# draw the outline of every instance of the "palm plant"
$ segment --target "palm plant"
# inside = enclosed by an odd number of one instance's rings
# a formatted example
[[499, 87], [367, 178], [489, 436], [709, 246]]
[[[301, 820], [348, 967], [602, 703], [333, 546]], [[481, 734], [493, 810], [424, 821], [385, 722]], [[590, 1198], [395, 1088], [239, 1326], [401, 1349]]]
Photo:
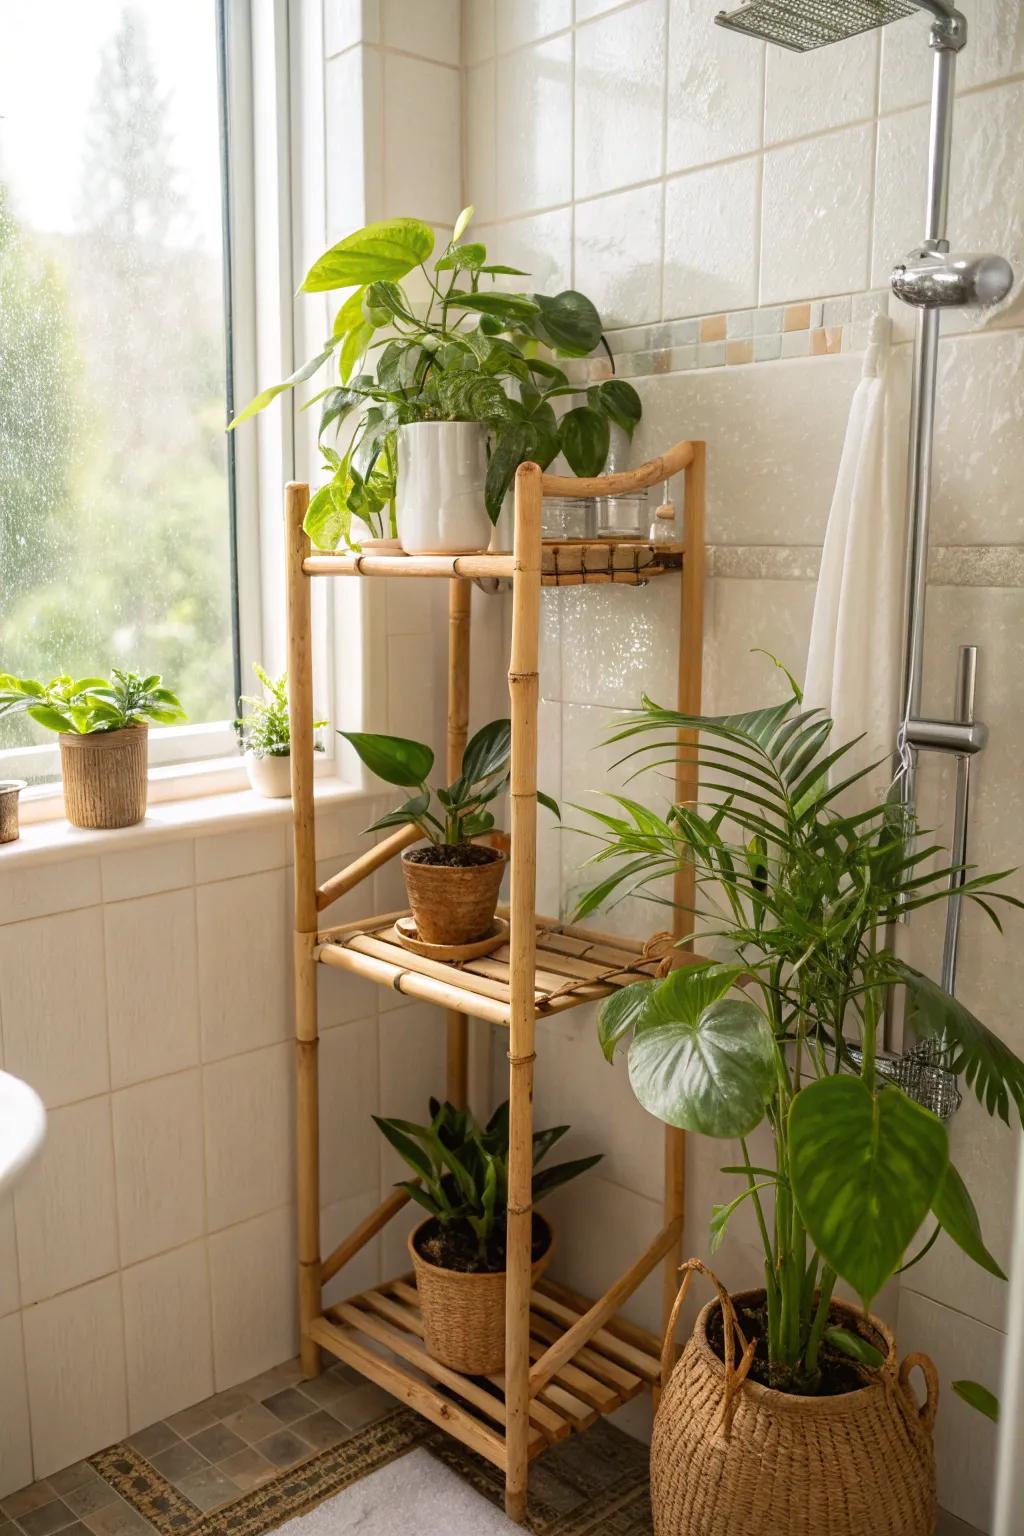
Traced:
[[[659, 981], [638, 982], [607, 999], [599, 1014], [599, 1040], [609, 1061], [627, 1038], [630, 1082], [642, 1105], [668, 1125], [740, 1143], [741, 1158], [724, 1170], [743, 1181], [737, 1197], [712, 1213], [712, 1252], [736, 1209], [751, 1201], [765, 1254], [767, 1379], [781, 1389], [812, 1394], [821, 1389], [823, 1351], [829, 1346], [866, 1364], [880, 1363], [860, 1338], [829, 1324], [832, 1292], [840, 1277], [868, 1304], [890, 1277], [920, 1259], [942, 1230], [988, 1272], [1006, 1278], [984, 1244], [971, 1197], [951, 1160], [945, 1125], [888, 1079], [878, 1031], [889, 988], [905, 993], [908, 1021], [920, 1036], [938, 1041], [948, 1069], [963, 1076], [989, 1112], [1009, 1121], [1011, 1101], [1024, 1122], [1024, 1064], [963, 1005], [891, 951], [886, 932], [897, 917], [948, 899], [951, 868], [934, 865], [941, 849], [926, 844], [894, 798], [851, 815], [841, 809], [845, 794], [879, 766], [848, 772], [847, 756], [856, 743], [831, 744], [832, 722], [819, 710], [804, 710], [795, 683], [792, 696], [774, 707], [721, 718], [690, 716], [660, 708], [647, 699], [612, 740], [631, 744], [626, 756], [645, 768], [686, 760], [697, 766], [702, 804], [674, 804], [663, 817], [625, 797], [613, 796], [619, 814], [590, 811], [603, 845], [590, 862], [615, 866], [579, 903], [579, 917], [688, 865], [694, 870], [699, 938], [725, 940], [736, 953], [734, 963], [688, 966]], [[1009, 872], [977, 875], [958, 870], [962, 894], [1000, 927], [996, 903], [1023, 904], [994, 888]], [[765, 1121], [775, 1144], [771, 1166], [755, 1166], [746, 1139]], [[907, 1262], [906, 1254], [930, 1212], [936, 1226], [921, 1251]], [[961, 1382], [962, 1395], [978, 1405], [981, 1389]]]
[[[460, 1233], [471, 1232], [475, 1267], [482, 1271], [502, 1271], [505, 1266], [505, 1213], [507, 1202], [509, 1139], [509, 1102], [502, 1103], [482, 1129], [470, 1110], [430, 1098], [430, 1125], [421, 1125], [398, 1119], [373, 1118], [379, 1129], [412, 1170], [416, 1179], [398, 1184], [456, 1240]], [[533, 1133], [533, 1198], [535, 1202], [600, 1162], [600, 1153], [542, 1169], [538, 1166], [570, 1127], [564, 1125]]]

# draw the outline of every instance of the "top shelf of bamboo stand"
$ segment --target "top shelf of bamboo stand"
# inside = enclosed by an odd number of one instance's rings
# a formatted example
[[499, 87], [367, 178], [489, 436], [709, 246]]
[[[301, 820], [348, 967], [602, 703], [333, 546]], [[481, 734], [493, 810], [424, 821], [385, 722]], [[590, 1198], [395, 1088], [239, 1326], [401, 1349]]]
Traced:
[[[604, 584], [641, 585], [655, 577], [682, 569], [683, 551], [682, 545], [654, 543], [644, 540], [592, 539], [545, 541], [542, 547], [542, 585], [549, 586]], [[305, 558], [302, 566], [307, 575], [421, 577], [480, 579], [511, 578], [515, 572], [513, 554], [406, 555], [324, 553], [318, 552]]]

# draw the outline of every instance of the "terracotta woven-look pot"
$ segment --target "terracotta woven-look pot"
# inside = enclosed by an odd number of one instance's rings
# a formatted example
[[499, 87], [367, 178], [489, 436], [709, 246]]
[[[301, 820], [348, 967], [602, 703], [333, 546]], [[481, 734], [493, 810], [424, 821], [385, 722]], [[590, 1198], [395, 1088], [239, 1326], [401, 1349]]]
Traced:
[[[432, 1358], [467, 1375], [484, 1375], [503, 1371], [505, 1362], [505, 1316], [506, 1272], [474, 1274], [441, 1268], [428, 1262], [420, 1253], [416, 1242], [433, 1217], [413, 1230], [408, 1239], [420, 1302], [426, 1349]], [[532, 1266], [531, 1277], [534, 1285], [550, 1261], [555, 1238], [549, 1224], [536, 1215], [533, 1220], [547, 1229], [548, 1246]]]
[[148, 726], [141, 724], [119, 730], [84, 734], [61, 733], [59, 737], [66, 819], [74, 826], [90, 829], [115, 829], [133, 825], [145, 818], [148, 795]]
[[462, 867], [424, 864], [410, 859], [408, 850], [402, 857], [402, 868], [411, 909], [416, 924], [417, 936], [426, 943], [454, 945], [467, 944], [485, 935], [493, 923], [501, 884], [507, 861], [502, 853], [487, 863]]
[[[651, 1493], [655, 1536], [829, 1536], [933, 1536], [937, 1515], [932, 1433], [938, 1397], [935, 1367], [925, 1355], [910, 1355], [899, 1366], [892, 1332], [873, 1316], [869, 1320], [874, 1342], [887, 1359], [881, 1370], [867, 1374], [863, 1388], [837, 1397], [803, 1397], [784, 1394], [744, 1379], [743, 1347], [730, 1297], [699, 1261], [690, 1261], [664, 1343], [663, 1382], [671, 1364], [673, 1330], [692, 1273], [708, 1274], [720, 1294], [701, 1311], [692, 1334], [663, 1391], [656, 1416], [651, 1452]], [[721, 1306], [725, 1314], [725, 1364], [707, 1340], [708, 1323]], [[918, 1366], [927, 1384], [927, 1400], [920, 1408], [907, 1379]], [[846, 1326], [863, 1330], [864, 1316], [854, 1308], [835, 1302]], [[737, 1295], [736, 1302], [757, 1302], [764, 1292]]]

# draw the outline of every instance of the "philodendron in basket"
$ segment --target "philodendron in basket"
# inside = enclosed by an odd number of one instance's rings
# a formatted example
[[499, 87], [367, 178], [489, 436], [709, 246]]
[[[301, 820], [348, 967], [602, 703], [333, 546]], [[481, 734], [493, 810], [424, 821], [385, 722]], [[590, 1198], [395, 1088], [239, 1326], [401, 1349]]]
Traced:
[[59, 735], [66, 817], [73, 825], [89, 828], [117, 828], [134, 824], [144, 818], [147, 804], [148, 724], [176, 724], [187, 718], [177, 697], [156, 674], [149, 676], [114, 668], [109, 679], [94, 676], [76, 680], [65, 674], [47, 683], [0, 674], [0, 718], [22, 713]]
[[[399, 1185], [429, 1214], [408, 1239], [416, 1275], [427, 1345], [431, 1355], [452, 1367], [476, 1375], [502, 1370], [504, 1364], [505, 1254], [509, 1143], [509, 1103], [502, 1103], [482, 1129], [470, 1111], [430, 1099], [430, 1125], [375, 1117], [376, 1124], [416, 1177]], [[569, 1127], [559, 1126], [533, 1134], [533, 1203], [600, 1162], [600, 1153], [545, 1168], [539, 1166]], [[534, 1213], [532, 1253], [535, 1279], [549, 1259], [553, 1239], [549, 1223]]]
[[[495, 280], [529, 274], [489, 260], [484, 244], [462, 240], [474, 211], [467, 207], [457, 221], [450, 241], [428, 271], [435, 244], [434, 229], [417, 219], [398, 218], [359, 229], [317, 258], [301, 286], [309, 294], [351, 289], [320, 352], [284, 382], [261, 391], [231, 423], [234, 428], [269, 404], [276, 396], [330, 365], [340, 375], [307, 403], [321, 405], [319, 439], [331, 480], [313, 496], [304, 525], [317, 546], [331, 550], [341, 542], [358, 547], [352, 524], [361, 524], [374, 539], [396, 535], [395, 500], [401, 430], [417, 423], [477, 423], [482, 430], [480, 452], [485, 471], [484, 499], [490, 522], [496, 523], [518, 465], [530, 459], [546, 468], [561, 451], [577, 475], [598, 475], [607, 460], [611, 423], [631, 434], [642, 413], [639, 395], [628, 382], [611, 378], [585, 388], [586, 401], [558, 419], [552, 401], [583, 391], [554, 360], [586, 358], [603, 343], [601, 318], [591, 300], [571, 289], [555, 295], [499, 291]], [[417, 271], [429, 294], [425, 306], [412, 299], [400, 281]], [[355, 423], [346, 447], [336, 440], [344, 423]], [[362, 371], [374, 351], [374, 371]]]
[[[586, 895], [578, 911], [585, 916], [618, 892], [640, 891], [684, 865], [695, 869], [698, 917], [710, 925], [695, 936], [727, 941], [737, 963], [681, 968], [659, 982], [639, 982], [609, 997], [599, 1014], [599, 1040], [608, 1059], [629, 1039], [629, 1078], [640, 1103], [666, 1122], [692, 1132], [740, 1142], [741, 1160], [728, 1169], [743, 1185], [736, 1198], [713, 1212], [712, 1252], [739, 1205], [751, 1201], [765, 1252], [766, 1305], [761, 1350], [765, 1379], [780, 1390], [811, 1394], [824, 1389], [827, 1362], [837, 1354], [872, 1363], [858, 1339], [830, 1324], [829, 1302], [840, 1277], [868, 1304], [892, 1276], [924, 1255], [906, 1252], [930, 1215], [926, 1249], [945, 1231], [976, 1263], [1000, 1278], [1003, 1272], [983, 1243], [975, 1207], [950, 1157], [946, 1126], [887, 1076], [878, 1033], [889, 988], [905, 995], [907, 1024], [922, 1038], [940, 1042], [949, 1070], [963, 1075], [989, 1113], [1008, 1120], [1011, 1102], [1024, 1119], [1024, 1063], [963, 1005], [893, 953], [885, 936], [899, 916], [948, 900], [950, 874], [894, 799], [850, 816], [837, 808], [844, 794], [879, 767], [846, 774], [843, 761], [857, 743], [831, 744], [832, 722], [819, 710], [805, 710], [796, 691], [781, 705], [724, 718], [688, 717], [649, 702], [614, 737], [641, 766], [696, 758], [708, 806], [673, 805], [665, 817], [618, 796], [619, 816], [589, 811], [601, 828], [597, 863], [614, 862], [614, 871]], [[960, 894], [1000, 926], [994, 903], [1023, 904], [994, 888], [1010, 871], [976, 876], [965, 870]], [[771, 1166], [754, 1167], [746, 1140], [764, 1122], [774, 1141]], [[679, 730], [700, 732], [696, 748], [677, 747]]]
[[[488, 807], [508, 788], [512, 726], [507, 718], [486, 724], [465, 746], [459, 777], [447, 787], [431, 789], [426, 782], [434, 767], [434, 752], [425, 744], [398, 737], [343, 731], [338, 733], [351, 744], [364, 764], [386, 783], [417, 791], [401, 806], [385, 815], [366, 830], [370, 832], [410, 825], [417, 826], [427, 840], [426, 846], [406, 850], [402, 857], [403, 873], [419, 939], [429, 944], [462, 945], [486, 935], [492, 925], [506, 861], [500, 850], [472, 841], [494, 829], [495, 819]], [[559, 817], [558, 804], [538, 790], [538, 801]]]
[[[290, 729], [287, 692], [287, 673], [272, 679], [259, 663], [253, 663], [253, 671], [264, 690], [263, 697], [241, 695], [239, 706], [248, 706], [247, 712], [233, 723], [243, 752], [250, 785], [255, 792], [267, 798], [281, 798], [290, 795]], [[323, 728], [328, 722], [320, 720], [313, 723], [314, 731]], [[318, 739], [313, 750], [323, 752], [323, 745]]]

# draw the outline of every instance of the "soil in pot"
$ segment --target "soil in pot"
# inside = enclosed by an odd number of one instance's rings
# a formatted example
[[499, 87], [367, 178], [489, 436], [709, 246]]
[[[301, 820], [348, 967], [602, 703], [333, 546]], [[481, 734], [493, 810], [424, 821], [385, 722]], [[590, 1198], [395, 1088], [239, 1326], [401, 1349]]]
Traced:
[[502, 856], [497, 850], [481, 845], [466, 843], [462, 844], [432, 844], [409, 851], [406, 855], [407, 862], [449, 868], [469, 868], [493, 863]]
[[[734, 1297], [737, 1318], [746, 1339], [757, 1341], [755, 1355], [747, 1378], [779, 1392], [804, 1395], [808, 1385], [795, 1380], [787, 1373], [773, 1372], [769, 1364], [767, 1344], [768, 1324], [766, 1302]], [[819, 1356], [821, 1379], [815, 1395], [822, 1397], [840, 1396], [862, 1389], [866, 1373], [851, 1360], [823, 1342]], [[866, 1341], [884, 1350], [884, 1344], [869, 1325], [858, 1327], [849, 1312], [833, 1308], [830, 1313], [829, 1323], [849, 1330], [855, 1327]], [[708, 1341], [718, 1358], [725, 1363], [723, 1316], [720, 1308], [715, 1308], [709, 1320], [707, 1330]]]
[[[494, 1267], [487, 1266], [480, 1258], [477, 1239], [468, 1224], [442, 1223], [436, 1219], [431, 1219], [418, 1228], [415, 1237], [415, 1249], [426, 1262], [439, 1268], [466, 1274], [482, 1274], [503, 1273], [506, 1267], [505, 1234], [503, 1230], [492, 1251]], [[531, 1263], [535, 1263], [544, 1255], [552, 1240], [551, 1230], [545, 1219], [534, 1212], [532, 1220], [532, 1238]]]

